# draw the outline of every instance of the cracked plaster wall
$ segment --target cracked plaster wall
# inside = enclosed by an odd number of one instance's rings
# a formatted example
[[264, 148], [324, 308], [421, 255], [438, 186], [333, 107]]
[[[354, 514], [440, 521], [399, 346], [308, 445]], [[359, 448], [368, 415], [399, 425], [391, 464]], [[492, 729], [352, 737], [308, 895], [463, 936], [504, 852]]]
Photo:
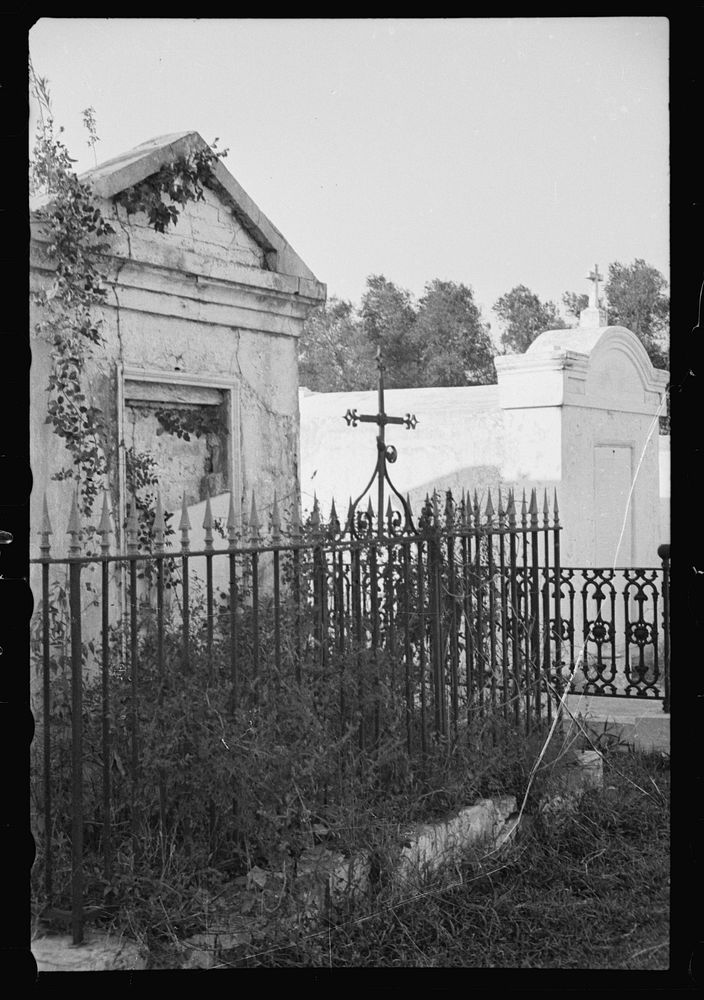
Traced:
[[[263, 514], [277, 492], [279, 499], [296, 495], [298, 485], [299, 420], [296, 339], [307, 313], [326, 295], [322, 285], [266, 270], [263, 251], [217, 196], [206, 189], [204, 201], [187, 205], [174, 230], [160, 235], [147, 226], [144, 214], [128, 216], [124, 209], [104, 200], [100, 208], [117, 230], [110, 242], [111, 259], [107, 261], [109, 288], [106, 305], [94, 311], [100, 316], [105, 343], [86, 367], [90, 401], [102, 407], [117, 438], [117, 362], [136, 369], [156, 369], [166, 374], [177, 371], [198, 376], [214, 374], [239, 386], [239, 413], [235, 417], [240, 475], [239, 490], [248, 512], [253, 490]], [[52, 542], [56, 554], [66, 551], [72, 483], [51, 481], [51, 474], [71, 459], [46, 421], [46, 387], [50, 370], [49, 346], [32, 335], [31, 461], [35, 485], [32, 495], [32, 523], [39, 526], [45, 489], [54, 531]], [[41, 252], [42, 228], [33, 222], [32, 285], [48, 287], [52, 275]], [[114, 496], [117, 462], [113, 453], [109, 475]], [[167, 467], [161, 471], [165, 477], [178, 472]]]

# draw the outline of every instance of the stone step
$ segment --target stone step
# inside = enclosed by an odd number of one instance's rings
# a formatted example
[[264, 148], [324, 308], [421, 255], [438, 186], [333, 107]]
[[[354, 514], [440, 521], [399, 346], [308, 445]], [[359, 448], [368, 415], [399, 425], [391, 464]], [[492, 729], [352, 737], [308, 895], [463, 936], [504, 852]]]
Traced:
[[662, 702], [654, 699], [630, 699], [599, 696], [569, 695], [566, 700], [566, 711], [563, 726], [566, 735], [577, 735], [579, 728], [569, 714], [578, 718], [593, 739], [597, 738], [603, 744], [624, 743], [647, 752], [670, 752], [670, 714], [662, 712]]

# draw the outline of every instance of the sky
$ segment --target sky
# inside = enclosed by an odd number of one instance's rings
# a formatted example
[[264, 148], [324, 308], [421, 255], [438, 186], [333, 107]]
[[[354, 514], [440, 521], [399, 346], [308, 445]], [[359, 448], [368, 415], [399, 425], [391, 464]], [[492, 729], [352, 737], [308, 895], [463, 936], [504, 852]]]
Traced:
[[[498, 322], [491, 310], [497, 298], [520, 283], [559, 306], [563, 291], [589, 292], [588, 274], [596, 263], [604, 274], [610, 262], [643, 258], [669, 278], [669, 203], [668, 22], [664, 17], [261, 19], [41, 18], [30, 31], [29, 48], [36, 74], [48, 78], [55, 115], [80, 172], [94, 165], [81, 112], [92, 105], [97, 121], [99, 163], [156, 136], [193, 129], [230, 152], [223, 163], [333, 295], [359, 303], [368, 274], [381, 274], [420, 297], [426, 283], [436, 278], [469, 284], [496, 336]], [[32, 134], [37, 109], [30, 105]]]

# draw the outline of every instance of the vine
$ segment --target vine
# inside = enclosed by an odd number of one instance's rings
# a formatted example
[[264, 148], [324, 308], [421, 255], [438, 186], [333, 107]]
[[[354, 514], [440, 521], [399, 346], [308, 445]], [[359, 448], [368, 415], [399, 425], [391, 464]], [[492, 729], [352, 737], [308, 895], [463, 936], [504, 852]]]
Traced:
[[35, 324], [35, 330], [46, 337], [51, 345], [51, 369], [47, 389], [49, 396], [46, 421], [63, 441], [73, 460], [73, 467], [60, 469], [51, 477], [56, 480], [79, 479], [80, 499], [83, 514], [89, 515], [98, 492], [97, 482], [107, 473], [105, 420], [100, 408], [89, 403], [83, 390], [82, 377], [93, 347], [102, 343], [101, 321], [94, 318], [94, 307], [104, 301], [107, 292], [105, 275], [96, 268], [95, 255], [106, 249], [104, 238], [115, 232], [94, 202], [90, 188], [79, 180], [70, 166], [73, 162], [61, 137], [64, 128], [55, 129], [47, 81], [31, 73], [32, 89], [40, 110], [29, 185], [34, 194], [44, 194], [50, 198], [48, 206], [36, 213], [46, 225], [48, 235], [47, 256], [54, 264], [52, 286], [34, 293], [35, 301], [42, 307], [43, 318]]
[[[228, 150], [217, 151], [217, 137], [211, 147], [195, 151], [187, 156], [181, 156], [138, 184], [115, 196], [115, 202], [125, 208], [128, 214], [143, 212], [147, 215], [150, 225], [158, 232], [164, 233], [170, 224], [176, 225], [180, 212], [188, 203], [204, 200], [204, 188], [212, 179], [212, 165], [217, 159], [227, 157]], [[171, 204], [166, 203], [165, 198], [169, 199]]]
[[[105, 303], [108, 279], [95, 262], [110, 249], [107, 238], [116, 232], [105, 219], [89, 185], [80, 181], [72, 167], [74, 163], [62, 138], [63, 126], [55, 125], [47, 79], [37, 76], [30, 61], [30, 87], [39, 111], [34, 147], [30, 165], [30, 193], [45, 196], [45, 202], [35, 215], [45, 225], [48, 236], [46, 255], [53, 265], [53, 279], [49, 287], [32, 293], [43, 314], [34, 327], [51, 345], [46, 422], [63, 441], [73, 463], [52, 474], [54, 480], [75, 479], [79, 486], [79, 505], [84, 517], [90, 516], [101, 483], [108, 472], [109, 426], [101, 407], [88, 400], [84, 386], [87, 363], [95, 348], [103, 344], [102, 320], [95, 316], [96, 309]], [[131, 213], [145, 211], [153, 230], [162, 233], [177, 221], [186, 203], [203, 200], [205, 187], [212, 178], [212, 163], [228, 151], [216, 152], [217, 138], [213, 146], [181, 157], [113, 200]], [[91, 106], [83, 111], [83, 122], [89, 134], [88, 144], [94, 153], [98, 139], [95, 112]], [[128, 465], [142, 467], [147, 475], [146, 457], [128, 456]], [[191, 433], [186, 423], [181, 427], [182, 435]]]
[[211, 406], [195, 406], [187, 408], [159, 408], [153, 411], [160, 425], [157, 436], [165, 431], [189, 442], [192, 434], [197, 438], [211, 434], [217, 434], [221, 428], [221, 420], [218, 408]]
[[[138, 452], [133, 448], [127, 448], [126, 453], [126, 479], [127, 491], [134, 499], [137, 510], [140, 514], [137, 541], [140, 551], [146, 552], [151, 549], [157, 494], [159, 484], [156, 459], [148, 452]], [[172, 524], [173, 512], [165, 511], [164, 516], [165, 527], [164, 534], [166, 540], [176, 533]]]

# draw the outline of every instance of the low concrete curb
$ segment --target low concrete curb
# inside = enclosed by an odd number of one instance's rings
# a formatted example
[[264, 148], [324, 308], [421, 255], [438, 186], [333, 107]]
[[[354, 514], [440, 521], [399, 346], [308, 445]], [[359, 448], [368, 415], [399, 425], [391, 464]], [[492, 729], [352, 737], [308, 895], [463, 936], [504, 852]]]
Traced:
[[463, 851], [472, 846], [486, 843], [490, 848], [496, 846], [503, 832], [502, 843], [509, 834], [504, 829], [508, 818], [516, 812], [516, 800], [514, 796], [507, 796], [496, 799], [484, 799], [469, 807], [463, 808], [455, 815], [434, 823], [416, 827], [407, 834], [406, 844], [401, 851], [399, 863], [393, 874], [395, 879], [402, 881], [408, 878], [411, 872], [431, 873], [447, 862], [452, 862]]
[[379, 870], [379, 860], [364, 852], [349, 859], [322, 846], [306, 853], [300, 860], [297, 880], [298, 888], [303, 887], [302, 899], [305, 916], [314, 921], [329, 912], [332, 907], [342, 906], [353, 898], [367, 894], [380, 877], [400, 889], [447, 864], [457, 860], [469, 848], [483, 845], [490, 852], [502, 847], [517, 828], [516, 800], [513, 795], [494, 799], [484, 799], [453, 814], [431, 823], [419, 824], [400, 834], [398, 854], [387, 859], [387, 867], [383, 872]]

